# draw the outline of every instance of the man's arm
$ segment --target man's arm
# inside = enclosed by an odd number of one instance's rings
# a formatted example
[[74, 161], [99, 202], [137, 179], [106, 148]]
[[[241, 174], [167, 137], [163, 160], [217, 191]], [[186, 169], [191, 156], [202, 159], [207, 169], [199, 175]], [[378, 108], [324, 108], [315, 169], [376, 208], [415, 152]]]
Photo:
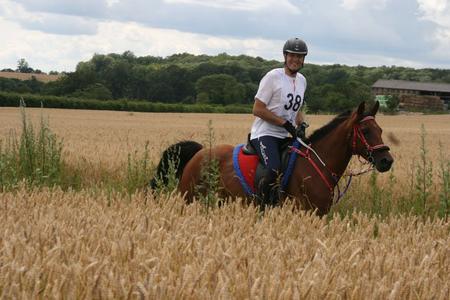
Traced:
[[305, 114], [302, 110], [297, 114], [296, 119], [295, 121], [297, 126], [298, 126], [303, 122], [305, 121]]
[[276, 115], [268, 109], [267, 108], [266, 104], [257, 98], [256, 98], [254, 103], [253, 110], [253, 115], [258, 117], [274, 125], [281, 126], [287, 121]]

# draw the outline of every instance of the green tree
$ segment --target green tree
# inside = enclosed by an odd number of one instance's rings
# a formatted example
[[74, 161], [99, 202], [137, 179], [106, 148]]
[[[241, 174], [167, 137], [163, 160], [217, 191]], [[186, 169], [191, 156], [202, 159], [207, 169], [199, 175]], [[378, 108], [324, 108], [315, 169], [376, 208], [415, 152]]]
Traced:
[[22, 58], [18, 60], [17, 71], [21, 73], [29, 73], [33, 72], [33, 69], [29, 67], [29, 65], [27, 61], [23, 58]]
[[120, 59], [115, 59], [112, 63], [108, 65], [104, 72], [103, 76], [100, 79], [102, 83], [103, 81], [111, 92], [114, 99], [122, 98], [127, 97], [131, 94], [129, 89], [131, 76], [131, 67], [130, 63], [126, 60]]
[[393, 95], [389, 96], [386, 104], [387, 106], [387, 110], [393, 112], [391, 111], [395, 111], [397, 109], [400, 102], [400, 99], [398, 95]]
[[[245, 85], [238, 83], [236, 79], [232, 76], [225, 74], [215, 74], [213, 75], [205, 76], [199, 79], [196, 83], [197, 99], [200, 94], [202, 94], [202, 100], [209, 99], [209, 103], [220, 104], [226, 104], [242, 102], [245, 97]], [[207, 97], [204, 95], [206, 93]]]
[[130, 76], [131, 76], [130, 81], [130, 98], [138, 99], [142, 99], [151, 100], [151, 90], [150, 88], [153, 76], [154, 71], [151, 67], [143, 65], [134, 65], [132, 68]]
[[258, 85], [252, 82], [250, 82], [245, 84], [245, 95], [243, 99], [242, 98], [242, 103], [246, 104], [247, 103], [252, 103], [254, 102], [254, 98], [256, 94], [258, 89]]
[[59, 91], [62, 94], [66, 95], [71, 94], [77, 90], [81, 90], [92, 84], [97, 82], [97, 74], [95, 70], [95, 66], [90, 62], [80, 62], [77, 66], [75, 72], [69, 74], [61, 79], [61, 85]]
[[100, 83], [95, 83], [91, 85], [90, 85], [83, 89], [75, 91], [71, 96], [79, 98], [87, 99], [91, 99], [108, 100], [112, 99], [112, 94], [110, 90], [102, 84]]
[[[35, 82], [21, 82], [5, 81], [0, 85], [2, 90], [39, 93], [49, 95], [76, 95], [101, 97], [107, 99], [110, 92], [113, 98], [143, 99], [154, 102], [183, 103], [213, 103], [218, 104], [241, 103], [252, 104], [261, 78], [271, 69], [282, 66], [281, 61], [267, 60], [260, 57], [252, 57], [244, 55], [234, 56], [224, 53], [215, 56], [195, 55], [187, 53], [175, 54], [165, 58], [149, 56], [137, 57], [130, 50], [120, 54], [94, 54], [91, 60], [79, 63], [75, 72], [64, 74], [58, 81], [42, 84]], [[310, 111], [315, 112], [321, 111], [336, 112], [354, 108], [361, 100], [372, 101], [371, 85], [380, 78], [438, 82], [450, 82], [450, 70], [442, 69], [419, 69], [391, 66], [373, 67], [336, 65], [316, 65], [307, 63], [301, 71], [307, 79], [308, 86], [305, 97]], [[27, 72], [31, 69], [23, 58], [19, 61], [20, 69]]]

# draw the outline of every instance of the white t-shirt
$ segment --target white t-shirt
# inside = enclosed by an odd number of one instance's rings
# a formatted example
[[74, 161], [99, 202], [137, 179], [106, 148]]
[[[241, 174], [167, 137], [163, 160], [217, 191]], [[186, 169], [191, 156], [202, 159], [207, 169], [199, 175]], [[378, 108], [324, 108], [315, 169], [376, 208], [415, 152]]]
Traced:
[[[306, 78], [298, 72], [295, 78], [286, 75], [284, 68], [278, 68], [270, 71], [262, 78], [255, 98], [265, 103], [267, 108], [276, 115], [290, 122], [295, 125], [295, 120], [298, 113], [304, 102], [304, 95], [306, 88]], [[289, 133], [283, 127], [274, 125], [261, 119], [262, 118], [256, 117], [251, 129], [251, 140], [263, 136], [272, 136], [282, 138], [288, 137]]]

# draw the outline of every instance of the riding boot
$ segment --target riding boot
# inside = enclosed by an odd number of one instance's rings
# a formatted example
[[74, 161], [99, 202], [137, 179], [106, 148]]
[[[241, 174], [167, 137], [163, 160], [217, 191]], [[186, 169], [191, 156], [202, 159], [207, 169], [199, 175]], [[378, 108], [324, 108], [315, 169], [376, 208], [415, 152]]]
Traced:
[[258, 182], [257, 189], [257, 199], [260, 206], [263, 211], [266, 206], [273, 207], [279, 204], [279, 183], [277, 179], [277, 172], [273, 170], [269, 169], [265, 169], [263, 174], [260, 178]]
[[270, 205], [271, 201], [271, 190], [270, 186], [267, 182], [266, 178], [262, 177], [259, 181], [257, 188], [257, 201], [262, 211], [265, 207]]
[[263, 178], [259, 183], [258, 187], [257, 196], [258, 203], [263, 211], [265, 207], [274, 207], [279, 205], [280, 203], [281, 196], [279, 187], [276, 183], [268, 184], [266, 182]]
[[270, 191], [270, 205], [273, 207], [278, 206], [280, 203], [281, 196], [281, 192], [278, 184], [273, 184]]
[[262, 206], [263, 204], [264, 206], [264, 194], [265, 194], [264, 190], [265, 182], [264, 177], [258, 181], [256, 188], [256, 198], [258, 205]]

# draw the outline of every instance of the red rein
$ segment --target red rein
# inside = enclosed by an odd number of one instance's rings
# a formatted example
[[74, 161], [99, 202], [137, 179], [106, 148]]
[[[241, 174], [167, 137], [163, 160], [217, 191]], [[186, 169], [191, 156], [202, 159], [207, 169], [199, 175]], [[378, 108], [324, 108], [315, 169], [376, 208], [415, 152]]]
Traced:
[[[290, 149], [295, 152], [301, 156], [307, 159], [319, 175], [332, 194], [334, 193], [334, 187], [329, 181], [325, 175], [317, 164], [311, 157], [310, 153], [308, 148], [305, 152], [293, 147]], [[324, 166], [332, 175], [335, 179], [338, 176], [333, 172], [332, 172], [325, 166]]]

